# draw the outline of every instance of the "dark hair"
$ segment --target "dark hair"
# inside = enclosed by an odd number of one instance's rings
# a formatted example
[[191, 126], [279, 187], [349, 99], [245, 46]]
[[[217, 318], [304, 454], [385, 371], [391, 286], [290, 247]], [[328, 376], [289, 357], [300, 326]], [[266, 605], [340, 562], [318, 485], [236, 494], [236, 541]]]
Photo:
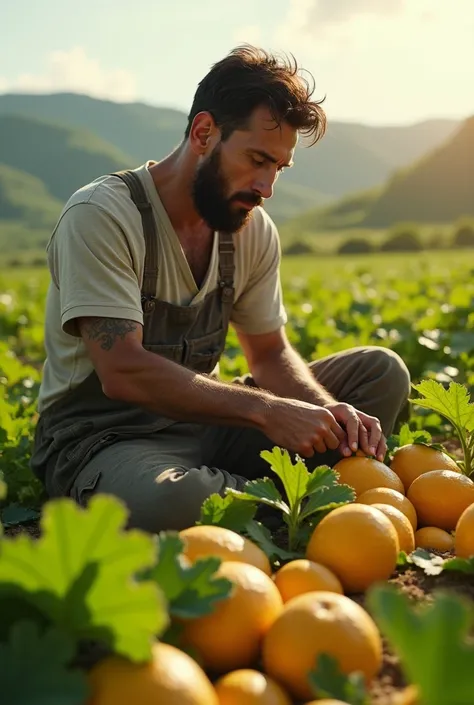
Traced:
[[270, 110], [272, 117], [278, 125], [283, 121], [304, 135], [312, 138], [312, 145], [324, 135], [326, 128], [326, 114], [320, 106], [324, 99], [319, 102], [310, 100], [314, 90], [314, 80], [310, 74], [313, 86], [300, 75], [298, 66], [294, 57], [280, 57], [250, 45], [243, 45], [232, 50], [225, 58], [214, 64], [209, 72], [199, 83], [188, 118], [185, 137], [189, 136], [194, 117], [200, 112], [205, 111], [211, 113], [217, 125], [222, 130], [222, 141], [226, 140], [235, 129], [245, 129], [250, 116], [257, 107], [266, 106]]

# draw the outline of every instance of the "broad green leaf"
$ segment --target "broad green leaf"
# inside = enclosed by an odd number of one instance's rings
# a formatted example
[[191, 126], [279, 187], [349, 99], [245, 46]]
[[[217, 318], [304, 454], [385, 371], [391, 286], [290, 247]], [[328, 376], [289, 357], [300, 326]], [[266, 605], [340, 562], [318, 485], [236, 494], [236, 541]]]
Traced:
[[474, 555], [469, 558], [458, 558], [458, 557], [446, 560], [443, 565], [443, 571], [447, 571], [462, 572], [468, 574], [474, 574]]
[[318, 656], [316, 668], [310, 672], [309, 677], [310, 686], [313, 690], [315, 695], [318, 699], [329, 698], [353, 705], [370, 705], [370, 701], [365, 686], [365, 680], [364, 675], [360, 672], [354, 672], [348, 675], [344, 674], [341, 670], [337, 659], [326, 653], [323, 653]]
[[328, 487], [319, 490], [310, 495], [300, 515], [301, 521], [318, 512], [326, 512], [355, 500], [355, 493], [352, 487], [342, 484]]
[[228, 597], [232, 589], [232, 583], [227, 579], [214, 576], [221, 563], [221, 559], [217, 557], [209, 557], [198, 559], [191, 565], [183, 553], [184, 542], [176, 532], [161, 532], [158, 537], [158, 560], [156, 564], [151, 570], [146, 572], [146, 577], [155, 581], [159, 585], [167, 600], [169, 613], [174, 617], [189, 618], [198, 617], [212, 612], [216, 603]]
[[115, 497], [102, 495], [93, 496], [87, 509], [80, 508], [73, 500], [66, 498], [52, 500], [44, 505], [41, 522], [42, 536], [35, 540], [23, 534], [0, 543], [0, 585], [18, 595], [18, 589], [23, 590], [23, 597], [45, 614], [52, 622], [76, 639], [96, 639], [105, 643], [117, 652], [134, 660], [146, 659], [150, 656], [153, 639], [166, 627], [168, 620], [161, 592], [153, 582], [139, 584], [134, 578], [137, 572], [153, 565], [155, 557], [155, 544], [153, 538], [137, 530], [124, 531], [127, 515], [125, 506]]
[[240, 491], [230, 488], [226, 489], [227, 494], [241, 501], [260, 502], [272, 507], [279, 509], [285, 514], [289, 514], [290, 510], [288, 506], [283, 500], [280, 493], [272, 480], [266, 477], [261, 479], [250, 481], [245, 485], [245, 491]]
[[284, 487], [290, 509], [293, 509], [305, 495], [310, 474], [301, 458], [297, 458], [295, 464], [293, 464], [288, 451], [275, 446], [272, 451], [262, 451], [260, 454], [262, 458], [268, 462], [271, 468], [280, 479]]
[[445, 389], [442, 384], [434, 380], [424, 380], [418, 384], [412, 384], [413, 388], [423, 397], [409, 400], [419, 406], [438, 412], [459, 428], [474, 431], [474, 404], [470, 403], [470, 394], [465, 386], [455, 382], [451, 382], [448, 389]]
[[417, 685], [421, 701], [430, 705], [473, 705], [472, 676], [474, 669], [474, 644], [468, 641], [468, 634], [473, 625], [474, 617], [470, 605], [458, 596], [447, 593], [434, 595], [430, 604], [412, 606], [408, 598], [392, 586], [377, 586], [370, 589], [367, 598], [368, 608], [382, 632], [400, 658], [403, 671], [408, 681]]
[[321, 465], [314, 469], [309, 476], [306, 491], [306, 495], [309, 495], [321, 489], [338, 484], [338, 472], [326, 465]]
[[241, 500], [236, 496], [228, 494], [224, 497], [216, 493], [206, 499], [201, 507], [201, 511], [199, 520], [196, 524], [203, 525], [217, 525], [238, 532], [242, 532], [247, 523], [254, 518], [257, 510], [257, 506], [248, 501]]
[[8, 641], [0, 644], [0, 678], [1, 702], [7, 705], [84, 705], [89, 694], [89, 690], [85, 673], [68, 667], [75, 654], [74, 641], [54, 627], [41, 635], [36, 624], [26, 621], [21, 621], [12, 626]]
[[276, 545], [273, 541], [269, 529], [259, 522], [251, 521], [246, 528], [246, 533], [267, 555], [269, 559], [286, 561], [296, 558], [304, 557], [305, 556], [301, 553], [286, 550]]
[[338, 483], [338, 472], [328, 466], [319, 466], [311, 473], [307, 484], [306, 495], [300, 517], [301, 521], [318, 512], [328, 511], [338, 506], [355, 500], [355, 492], [350, 486]]

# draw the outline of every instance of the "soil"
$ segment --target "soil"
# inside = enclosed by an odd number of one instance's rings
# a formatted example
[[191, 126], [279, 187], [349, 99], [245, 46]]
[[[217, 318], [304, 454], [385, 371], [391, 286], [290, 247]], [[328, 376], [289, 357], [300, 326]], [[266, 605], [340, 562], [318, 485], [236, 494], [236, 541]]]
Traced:
[[[409, 597], [415, 601], [429, 600], [434, 591], [441, 589], [452, 591], [472, 600], [474, 607], [474, 580], [472, 575], [452, 572], [433, 576], [426, 575], [423, 570], [415, 566], [398, 570], [391, 578], [389, 582], [396, 585]], [[405, 688], [407, 684], [398, 659], [385, 642], [383, 666], [377, 678], [373, 681], [370, 691], [371, 705], [396, 705], [397, 694]], [[11, 536], [26, 532], [36, 539], [40, 534], [38, 522], [34, 521], [24, 525], [5, 528], [5, 534]], [[364, 594], [350, 595], [355, 601], [364, 606]], [[445, 558], [453, 557], [451, 553], [434, 552]]]

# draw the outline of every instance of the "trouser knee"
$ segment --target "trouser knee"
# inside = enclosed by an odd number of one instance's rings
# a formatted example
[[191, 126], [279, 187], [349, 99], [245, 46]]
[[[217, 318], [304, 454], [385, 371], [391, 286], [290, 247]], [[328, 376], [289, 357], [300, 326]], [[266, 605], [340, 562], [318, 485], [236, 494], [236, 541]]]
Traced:
[[226, 478], [227, 473], [205, 467], [200, 468], [178, 468], [168, 469], [159, 474], [143, 496], [136, 503], [131, 503], [129, 525], [153, 533], [169, 530], [179, 531], [194, 525], [199, 519], [203, 503], [213, 493], [224, 494], [226, 486], [236, 486], [231, 477]]

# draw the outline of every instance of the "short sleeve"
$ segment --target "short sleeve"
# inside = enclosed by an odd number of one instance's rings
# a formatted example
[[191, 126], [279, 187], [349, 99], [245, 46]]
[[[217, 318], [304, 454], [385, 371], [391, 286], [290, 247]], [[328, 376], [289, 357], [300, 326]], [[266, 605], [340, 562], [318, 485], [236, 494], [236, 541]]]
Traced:
[[250, 271], [248, 280], [242, 293], [234, 305], [231, 320], [237, 330], [250, 334], [264, 334], [277, 330], [288, 321], [283, 301], [280, 273], [281, 251], [277, 228], [269, 217], [265, 216], [258, 227], [259, 231], [253, 234], [259, 244], [257, 255]]
[[140, 287], [138, 276], [134, 269], [130, 249], [126, 235], [117, 220], [102, 207], [91, 203], [80, 203], [71, 206], [64, 212], [48, 245], [48, 260], [52, 279], [59, 291], [62, 329], [73, 336], [80, 336], [76, 319], [83, 316], [126, 318], [143, 324]]

